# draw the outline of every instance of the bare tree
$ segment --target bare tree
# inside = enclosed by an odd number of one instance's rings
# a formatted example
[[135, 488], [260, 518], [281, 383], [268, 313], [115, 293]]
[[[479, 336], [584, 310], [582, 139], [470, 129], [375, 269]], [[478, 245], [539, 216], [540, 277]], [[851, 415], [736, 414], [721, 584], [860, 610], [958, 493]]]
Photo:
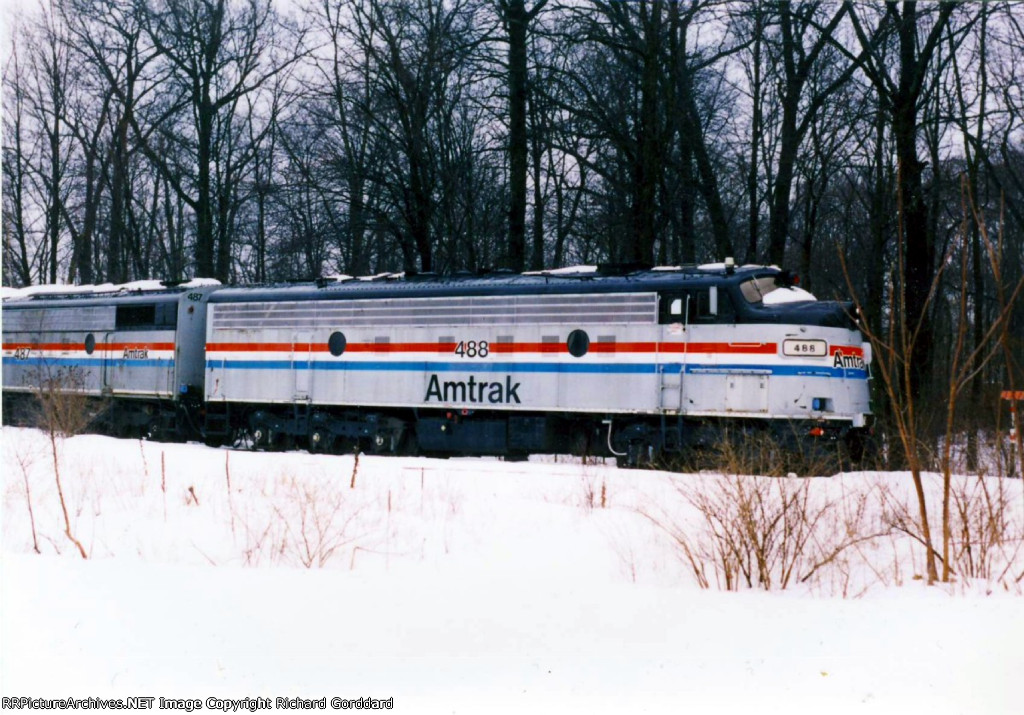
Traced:
[[[789, 231], [791, 196], [798, 151], [823, 104], [848, 81], [867, 54], [868, 48], [856, 59], [839, 68], [829, 82], [808, 83], [822, 60], [834, 65], [838, 60], [837, 56], [827, 56], [826, 51], [835, 40], [836, 29], [849, 10], [849, 5], [843, 4], [821, 17], [821, 2], [792, 3], [782, 0], [776, 6], [781, 37], [778, 50], [781, 57], [780, 102], [782, 112], [780, 129], [778, 162], [773, 186], [769, 235], [768, 262], [782, 265], [785, 261], [785, 249]], [[810, 85], [814, 91], [808, 95], [806, 91]]]
[[[973, 98], [968, 96], [961, 70], [962, 61], [954, 47], [950, 47], [952, 59], [953, 87], [949, 89], [954, 96], [957, 117], [963, 136], [964, 153], [969, 181], [969, 194], [983, 207], [985, 203], [981, 195], [983, 162], [978, 155], [988, 151], [985, 146], [987, 139], [986, 129], [989, 98], [988, 57], [988, 27], [992, 8], [984, 5], [980, 10], [977, 55], [977, 88]], [[971, 288], [974, 299], [972, 320], [973, 324], [972, 340], [975, 350], [982, 345], [986, 325], [984, 265], [982, 259], [982, 238], [980, 225], [970, 217]], [[972, 379], [970, 383], [969, 403], [972, 416], [977, 415], [981, 407], [983, 379]], [[975, 470], [978, 460], [977, 429], [972, 429], [968, 431], [967, 454], [968, 467]], [[971, 122], [972, 110], [977, 117]], [[953, 44], [952, 32], [948, 40]]]
[[[528, 159], [527, 111], [529, 90], [528, 72], [529, 27], [549, 0], [537, 0], [528, 11], [525, 0], [497, 0], [508, 44], [507, 84], [508, 88], [508, 123], [509, 185], [508, 250], [507, 267], [517, 271], [523, 270], [526, 262], [526, 218]], [[535, 269], [543, 266], [531, 265]], [[537, 263], [535, 255], [532, 263]]]
[[[562, 108], [573, 114], [578, 129], [590, 144], [600, 143], [604, 151], [575, 155], [606, 184], [610, 240], [609, 253], [612, 260], [650, 262], [659, 254], [692, 254], [682, 243], [692, 243], [692, 214], [680, 220], [672, 215], [677, 198], [663, 193], [681, 177], [687, 197], [693, 189], [703, 200], [715, 254], [732, 255], [730, 223], [719, 186], [719, 176], [708, 115], [724, 84], [718, 63], [736, 51], [732, 38], [717, 47], [693, 47], [690, 37], [699, 21], [716, 22], [713, 3], [696, 2], [683, 9], [678, 4], [598, 2], [591, 8], [568, 7], [564, 35], [579, 48], [577, 60], [565, 75], [562, 89], [554, 96]], [[668, 226], [676, 233], [672, 252], [658, 249]]]
[[135, 273], [131, 268], [131, 256], [139, 252], [139, 237], [132, 229], [132, 203], [139, 190], [133, 183], [132, 164], [137, 154], [131, 123], [161, 84], [147, 71], [159, 54], [158, 50], [144, 39], [139, 4], [129, 0], [110, 3], [97, 0], [58, 0], [62, 16], [69, 29], [69, 39], [79, 65], [93, 84], [92, 96], [104, 97], [102, 112], [84, 107], [76, 131], [84, 156], [84, 208], [77, 242], [83, 247], [75, 253], [83, 281], [94, 269], [86, 255], [97, 231], [97, 215], [103, 187], [94, 180], [98, 173], [104, 177], [108, 196], [103, 234], [106, 240], [104, 273], [109, 280], [122, 283]]
[[749, 33], [751, 40], [749, 50], [749, 60], [744, 65], [751, 103], [749, 161], [746, 174], [748, 238], [746, 254], [748, 262], [753, 262], [757, 258], [760, 227], [760, 208], [762, 203], [761, 176], [759, 171], [765, 121], [765, 106], [769, 100], [767, 96], [770, 83], [766, 76], [766, 26], [769, 20], [765, 2], [758, 1], [751, 4], [750, 12], [738, 18], [746, 25], [739, 31]]
[[[168, 72], [162, 88], [170, 95], [161, 115], [149, 117], [147, 127], [136, 116], [131, 120], [148, 158], [178, 195], [195, 214], [196, 269], [198, 274], [229, 280], [233, 229], [227, 224], [237, 199], [238, 184], [253, 158], [252, 149], [238, 146], [243, 139], [234, 118], [242, 100], [264, 88], [270, 81], [298, 59], [297, 44], [282, 58], [279, 51], [281, 25], [270, 0], [154, 0], [147, 2], [142, 19], [142, 30], [167, 64]], [[171, 153], [159, 152], [156, 131]]]
[[438, 238], [432, 231], [436, 219], [439, 154], [439, 139], [444, 131], [446, 118], [451, 115], [462, 84], [467, 82], [471, 55], [483, 40], [475, 24], [478, 7], [469, 0], [447, 3], [430, 0], [406, 0], [389, 4], [376, 0], [354, 0], [350, 6], [352, 19], [349, 38], [359, 53], [370, 61], [373, 106], [363, 107], [363, 116], [373, 119], [374, 131], [392, 148], [375, 172], [375, 179], [384, 187], [394, 213], [389, 228], [401, 248], [404, 269], [430, 271], [434, 269], [434, 248]]
[[21, 36], [15, 32], [11, 42], [10, 52], [4, 67], [3, 78], [4, 109], [3, 120], [3, 135], [4, 139], [2, 165], [3, 185], [2, 225], [3, 235], [3, 281], [5, 285], [22, 286], [31, 284], [33, 278], [30, 218], [27, 211], [29, 200], [31, 163], [27, 122], [27, 78], [20, 57]]
[[[21, 153], [20, 158], [29, 159], [21, 176], [22, 213], [31, 205], [40, 212], [41, 224], [35, 280], [55, 283], [59, 277], [65, 231], [64, 211], [68, 193], [67, 179], [72, 152], [72, 135], [66, 122], [72, 88], [73, 74], [65, 27], [53, 5], [47, 3], [38, 15], [25, 20], [27, 45], [24, 49], [24, 65], [16, 64], [24, 91], [18, 128], [22, 140], [34, 147], [31, 154]], [[31, 198], [24, 192], [24, 188], [31, 188]]]
[[[862, 69], [875, 88], [891, 123], [895, 143], [898, 169], [898, 186], [902, 215], [900, 240], [904, 248], [903, 274], [898, 289], [905, 294], [905, 319], [917, 332], [913, 345], [914, 355], [910, 357], [913, 377], [911, 389], [920, 394], [926, 369], [930, 365], [933, 346], [931, 323], [926, 309], [929, 293], [935, 273], [935, 240], [929, 230], [930, 222], [922, 181], [925, 164], [918, 158], [919, 118], [921, 100], [931, 75], [929, 69], [956, 5], [952, 2], [939, 2], [932, 23], [922, 37], [917, 2], [886, 2], [882, 16], [873, 30], [866, 29], [857, 9], [846, 3], [853, 26], [862, 49], [867, 53]], [[877, 51], [885, 41], [878, 39], [892, 32], [899, 48], [894, 77]]]
[[375, 56], [362, 51], [351, 42], [350, 3], [326, 0], [316, 6], [312, 23], [327, 41], [325, 49], [313, 58], [317, 76], [305, 89], [303, 110], [313, 117], [321, 132], [318, 150], [323, 171], [317, 175], [309, 174], [309, 179], [317, 182], [317, 190], [330, 221], [332, 235], [337, 237], [341, 272], [364, 276], [377, 268], [374, 252], [375, 217], [381, 212], [374, 182], [378, 172], [377, 167], [384, 157], [383, 136], [374, 123], [380, 97], [376, 90]]

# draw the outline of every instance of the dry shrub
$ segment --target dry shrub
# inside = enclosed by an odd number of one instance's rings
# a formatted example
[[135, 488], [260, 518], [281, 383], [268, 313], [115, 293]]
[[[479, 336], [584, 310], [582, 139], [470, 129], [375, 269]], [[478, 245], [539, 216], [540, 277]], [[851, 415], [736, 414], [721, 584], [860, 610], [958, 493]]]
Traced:
[[705, 588], [710, 584], [706, 567], [710, 564], [719, 586], [733, 591], [740, 587], [785, 588], [792, 579], [810, 535], [807, 509], [809, 493], [808, 484], [758, 477], [722, 476], [692, 484], [679, 484], [683, 498], [703, 516], [705, 530], [694, 539], [678, 530], [675, 537], [701, 585]]
[[988, 479], [981, 476], [955, 481], [951, 488], [953, 506], [951, 538], [951, 558], [953, 570], [963, 578], [981, 579], [1008, 587], [1012, 583], [1019, 584], [1024, 573], [1014, 573], [1022, 569], [1019, 560], [1024, 535], [1020, 519], [1016, 518], [1012, 503], [1013, 496], [1004, 478]]
[[596, 477], [585, 470], [581, 473], [580, 489], [579, 494], [575, 496], [574, 502], [588, 513], [597, 508], [607, 508], [608, 502], [608, 494], [606, 484], [602, 478], [599, 486]]
[[259, 565], [266, 557], [274, 564], [300, 565], [306, 568], [321, 568], [327, 565], [343, 547], [360, 542], [366, 535], [366, 528], [362, 521], [363, 509], [356, 499], [332, 483], [286, 476], [282, 478], [283, 488], [268, 496], [269, 513], [263, 513], [261, 517], [253, 518], [249, 515], [239, 515], [246, 541], [244, 556], [246, 565]]
[[86, 550], [73, 531], [61, 477], [60, 462], [60, 441], [63, 437], [75, 435], [85, 430], [90, 419], [83, 375], [75, 368], [61, 369], [36, 376], [38, 385], [36, 396], [38, 400], [40, 423], [49, 436], [56, 488], [64, 522], [66, 538], [74, 544], [83, 560], [88, 558]]
[[12, 450], [14, 459], [17, 463], [22, 477], [22, 481], [31, 531], [33, 550], [36, 554], [41, 554], [35, 518], [35, 514], [32, 501], [32, 492], [31, 487], [30, 474], [35, 457], [30, 451], [26, 451], [19, 449]]
[[703, 550], [712, 558], [727, 589], [734, 590], [738, 585], [759, 586], [767, 590], [773, 587], [786, 589], [802, 561], [814, 525], [824, 514], [828, 507], [812, 513], [809, 509], [809, 482], [792, 483], [787, 480], [730, 476], [715, 479], [710, 490], [693, 490], [686, 497], [700, 510], [712, 539]]
[[89, 399], [86, 394], [84, 378], [77, 368], [59, 368], [36, 377], [37, 388], [35, 393], [38, 425], [47, 432], [61, 436], [71, 436], [79, 434], [86, 430], [92, 418], [90, 411]]
[[789, 425], [790, 432], [781, 426], [775, 431], [737, 427], [724, 430], [710, 447], [689, 450], [662, 466], [672, 471], [692, 472], [706, 470], [738, 475], [786, 476], [790, 475], [813, 476], [835, 474], [847, 459], [842, 446], [837, 442], [826, 439], [815, 441], [798, 432], [796, 425]]
[[293, 478], [290, 483], [290, 499], [283, 504], [275, 505], [274, 510], [283, 523], [286, 548], [291, 551], [301, 564], [307, 568], [324, 566], [341, 547], [356, 540], [357, 536], [350, 528], [360, 513], [358, 508], [351, 509], [339, 491], [332, 489], [324, 489], [320, 484], [300, 483]]
[[[987, 477], [982, 474], [974, 477], [957, 477], [950, 481], [951, 508], [950, 527], [949, 572], [963, 581], [976, 579], [1010, 588], [1018, 588], [1024, 576], [1024, 559], [1021, 554], [1024, 543], [1024, 526], [1018, 505], [1022, 483], [1001, 477]], [[883, 519], [893, 530], [915, 544], [928, 548], [919, 529], [919, 522], [906, 499], [885, 486], [880, 490]], [[936, 552], [934, 557], [942, 564], [942, 555]]]
[[700, 517], [702, 529], [685, 529], [676, 520], [644, 514], [673, 537], [683, 559], [700, 587], [737, 590], [741, 588], [784, 589], [798, 583], [820, 584], [839, 594], [848, 595], [854, 580], [852, 557], [857, 557], [852, 548], [877, 537], [882, 531], [868, 519], [868, 495], [864, 493], [832, 500], [812, 489], [813, 481], [730, 475], [722, 475], [693, 481], [679, 480], [675, 484], [681, 497]]
[[1010, 434], [996, 431], [990, 451], [995, 455], [997, 472], [1000, 476], [1019, 477], [1024, 476], [1024, 471], [1021, 466], [1021, 457], [1017, 452], [1016, 443], [1008, 436]]

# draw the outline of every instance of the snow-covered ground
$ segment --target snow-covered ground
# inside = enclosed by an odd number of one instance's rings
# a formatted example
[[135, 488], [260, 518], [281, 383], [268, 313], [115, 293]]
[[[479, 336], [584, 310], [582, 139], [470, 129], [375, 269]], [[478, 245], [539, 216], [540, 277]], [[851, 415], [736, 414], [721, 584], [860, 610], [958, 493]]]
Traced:
[[[922, 582], [921, 552], [898, 533], [865, 541], [802, 581], [812, 563], [799, 563], [786, 590], [721, 592], [721, 576], [707, 563], [711, 589], [701, 590], [675, 536], [697, 548], [707, 525], [694, 503], [697, 494], [722, 494], [722, 477], [630, 471], [554, 458], [515, 463], [484, 459], [435, 460], [252, 453], [87, 436], [62, 440], [58, 446], [61, 481], [73, 533], [90, 557], [85, 561], [65, 534], [48, 438], [37, 430], [2, 428], [0, 539], [0, 690], [5, 697], [211, 697], [392, 698], [397, 712], [557, 712], [1020, 713], [1019, 675], [1024, 671], [1024, 600], [1012, 577], [929, 587]], [[899, 501], [913, 505], [909, 476], [900, 474], [855, 473], [814, 480], [773, 480], [780, 490], [805, 488], [810, 504], [833, 504], [815, 540], [839, 539], [850, 525], [871, 533]], [[1020, 480], [988, 481], [986, 488], [1003, 488], [1010, 533], [1019, 533], [1024, 498]], [[938, 480], [928, 484], [937, 507]]]

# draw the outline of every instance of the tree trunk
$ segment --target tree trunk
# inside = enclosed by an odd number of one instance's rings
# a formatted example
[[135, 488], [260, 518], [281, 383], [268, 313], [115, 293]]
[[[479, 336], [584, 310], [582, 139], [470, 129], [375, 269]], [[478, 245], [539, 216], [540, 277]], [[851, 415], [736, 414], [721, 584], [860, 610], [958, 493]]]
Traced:
[[752, 105], [750, 155], [747, 177], [748, 207], [748, 242], [746, 259], [748, 263], [757, 261], [759, 230], [759, 219], [758, 158], [762, 141], [763, 113], [762, 50], [764, 18], [760, 5], [754, 7], [755, 18], [753, 32], [751, 92], [752, 96]]
[[661, 72], [659, 44], [660, 28], [660, 6], [655, 4], [649, 8], [645, 2], [640, 4], [640, 13], [645, 26], [645, 46], [642, 59], [642, 70], [640, 92], [640, 113], [638, 125], [637, 147], [633, 168], [633, 193], [631, 210], [632, 240], [623, 253], [630, 262], [649, 263], [654, 259], [656, 200], [657, 187], [660, 181], [660, 158], [663, 153], [659, 133], [659, 79]]
[[214, 258], [214, 232], [211, 199], [211, 178], [213, 109], [211, 105], [207, 88], [203, 88], [203, 96], [197, 104], [197, 165], [195, 211], [196, 215], [196, 277], [209, 277], [221, 279], [215, 272]]
[[537, 106], [537, 97], [532, 97], [530, 103], [533, 130], [531, 140], [533, 171], [533, 199], [532, 246], [529, 267], [533, 271], [542, 270], [545, 266], [545, 235], [544, 231], [545, 203], [543, 192], [543, 160], [544, 142], [546, 134], [542, 126], [541, 110]]
[[508, 63], [509, 119], [509, 188], [508, 241], [506, 267], [520, 273], [524, 269], [526, 248], [525, 223], [527, 184], [527, 161], [528, 155], [526, 118], [527, 110], [527, 16], [524, 0], [506, 0], [503, 4], [509, 44]]
[[785, 261], [785, 252], [789, 229], [790, 217], [790, 202], [797, 155], [800, 139], [797, 135], [796, 121], [797, 105], [799, 94], [794, 90], [789, 90], [783, 106], [783, 115], [780, 136], [779, 160], [775, 178], [770, 222], [768, 259], [769, 263], [782, 266]]
[[917, 150], [918, 128], [918, 101], [926, 59], [917, 57], [917, 38], [916, 3], [908, 2], [903, 4], [903, 13], [899, 26], [900, 60], [899, 88], [892, 99], [893, 128], [898, 170], [898, 189], [902, 207], [902, 226], [904, 246], [903, 288], [905, 296], [906, 320], [910, 330], [918, 332], [910, 358], [912, 366], [910, 390], [915, 397], [920, 397], [932, 356], [932, 326], [927, 308], [931, 285], [934, 278], [934, 254], [932, 237], [929, 232], [929, 217], [923, 189], [922, 176], [925, 164], [918, 159]]

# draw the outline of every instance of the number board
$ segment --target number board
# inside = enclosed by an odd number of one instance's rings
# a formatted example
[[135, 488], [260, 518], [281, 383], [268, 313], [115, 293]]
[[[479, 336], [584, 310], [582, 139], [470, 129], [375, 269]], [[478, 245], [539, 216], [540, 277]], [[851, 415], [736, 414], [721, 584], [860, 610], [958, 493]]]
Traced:
[[825, 357], [828, 353], [828, 346], [826, 341], [815, 339], [788, 339], [783, 341], [783, 355], [788, 356], [817, 357]]

